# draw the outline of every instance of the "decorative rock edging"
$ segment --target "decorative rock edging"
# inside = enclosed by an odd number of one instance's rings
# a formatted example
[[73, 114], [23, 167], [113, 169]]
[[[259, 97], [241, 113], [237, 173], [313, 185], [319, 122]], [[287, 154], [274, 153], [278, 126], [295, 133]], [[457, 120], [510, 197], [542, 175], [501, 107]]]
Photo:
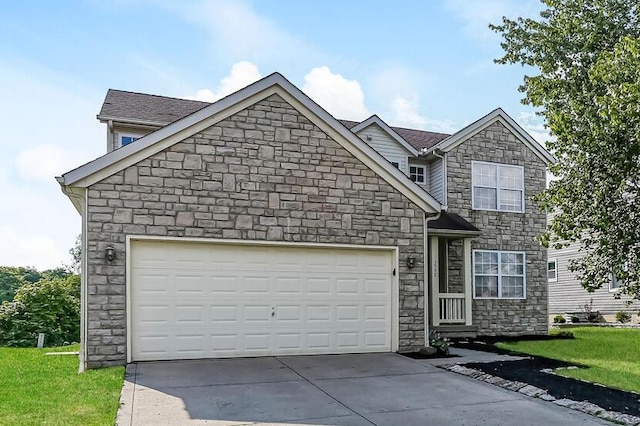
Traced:
[[595, 404], [585, 401], [580, 402], [569, 399], [558, 399], [548, 394], [546, 390], [518, 381], [512, 381], [488, 374], [478, 370], [466, 367], [462, 365], [447, 365], [439, 365], [440, 368], [463, 375], [510, 390], [518, 392], [528, 396], [552, 402], [558, 405], [575, 410], [610, 421], [618, 423], [627, 426], [640, 426], [640, 417], [635, 416], [613, 411], [606, 410]]

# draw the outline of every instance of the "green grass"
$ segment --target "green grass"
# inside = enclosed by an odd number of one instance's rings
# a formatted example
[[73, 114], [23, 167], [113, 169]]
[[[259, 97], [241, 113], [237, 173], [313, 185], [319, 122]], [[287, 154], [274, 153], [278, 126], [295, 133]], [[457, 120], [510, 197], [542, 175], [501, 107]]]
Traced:
[[503, 342], [496, 345], [501, 348], [523, 353], [540, 356], [579, 364], [589, 367], [575, 370], [557, 370], [558, 374], [568, 377], [577, 378], [615, 388], [640, 392], [640, 329], [620, 329], [604, 327], [579, 327], [581, 328], [562, 329], [574, 332], [575, 339], [569, 340]]
[[70, 355], [56, 356], [45, 356], [45, 352], [64, 351], [78, 351], [78, 345], [65, 347], [40, 349], [26, 348], [0, 348], [0, 425], [114, 425], [124, 376], [124, 367], [117, 367], [93, 370], [78, 374], [78, 357]]

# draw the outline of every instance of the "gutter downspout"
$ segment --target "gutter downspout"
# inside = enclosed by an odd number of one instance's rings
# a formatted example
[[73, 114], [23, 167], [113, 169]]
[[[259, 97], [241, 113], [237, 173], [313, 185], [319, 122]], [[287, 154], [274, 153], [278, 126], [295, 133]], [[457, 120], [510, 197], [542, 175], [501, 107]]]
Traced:
[[424, 346], [428, 347], [430, 343], [429, 338], [429, 300], [428, 296], [429, 290], [429, 263], [428, 249], [429, 245], [428, 234], [428, 222], [430, 221], [437, 220], [441, 215], [441, 211], [436, 214], [428, 217], [426, 213], [424, 213], [424, 239], [423, 243], [424, 247], [424, 260], [423, 264], [424, 268], [424, 295], [423, 299], [424, 321]]
[[79, 367], [78, 372], [81, 373], [85, 371], [87, 366], [87, 342], [88, 336], [87, 332], [88, 318], [88, 303], [87, 299], [88, 291], [88, 273], [87, 235], [88, 225], [87, 227], [88, 203], [87, 190], [84, 188], [76, 188], [75, 190], [71, 187], [65, 185], [63, 177], [56, 177], [63, 193], [68, 196], [81, 216], [81, 255], [80, 274], [81, 278], [80, 333]]

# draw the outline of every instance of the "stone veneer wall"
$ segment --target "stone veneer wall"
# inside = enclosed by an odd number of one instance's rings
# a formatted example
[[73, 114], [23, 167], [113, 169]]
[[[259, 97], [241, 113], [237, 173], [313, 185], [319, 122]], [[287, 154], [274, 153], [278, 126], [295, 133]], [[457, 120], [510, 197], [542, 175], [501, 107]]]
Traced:
[[[450, 211], [455, 212], [481, 229], [482, 235], [472, 240], [472, 249], [524, 251], [526, 255], [526, 299], [483, 299], [473, 300], [473, 324], [478, 326], [480, 335], [546, 334], [548, 330], [547, 303], [546, 250], [534, 239], [546, 228], [546, 217], [531, 198], [544, 189], [546, 184], [546, 164], [523, 144], [500, 122], [496, 122], [447, 153], [448, 181], [448, 204]], [[525, 196], [525, 213], [497, 212], [472, 209], [471, 160], [524, 166]]]
[[[399, 310], [400, 351], [408, 351], [424, 345], [423, 332], [423, 212], [400, 193], [368, 168], [276, 94], [181, 142], [91, 186], [88, 192], [88, 294], [88, 314], [87, 367], [123, 364], [126, 359], [125, 239], [128, 234], [166, 236], [394, 246], [400, 247], [399, 278], [400, 302]], [[115, 248], [118, 257], [111, 263], [105, 262], [104, 251], [109, 244]], [[417, 256], [416, 266], [409, 270], [403, 260], [411, 253]]]

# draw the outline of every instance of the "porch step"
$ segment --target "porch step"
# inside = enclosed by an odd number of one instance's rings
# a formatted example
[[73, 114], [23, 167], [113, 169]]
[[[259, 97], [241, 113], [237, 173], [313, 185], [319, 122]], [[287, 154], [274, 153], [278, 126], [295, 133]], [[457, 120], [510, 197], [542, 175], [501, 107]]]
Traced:
[[437, 326], [431, 326], [430, 329], [439, 333], [442, 337], [457, 338], [473, 338], [477, 337], [478, 326], [473, 325], [441, 325]]

